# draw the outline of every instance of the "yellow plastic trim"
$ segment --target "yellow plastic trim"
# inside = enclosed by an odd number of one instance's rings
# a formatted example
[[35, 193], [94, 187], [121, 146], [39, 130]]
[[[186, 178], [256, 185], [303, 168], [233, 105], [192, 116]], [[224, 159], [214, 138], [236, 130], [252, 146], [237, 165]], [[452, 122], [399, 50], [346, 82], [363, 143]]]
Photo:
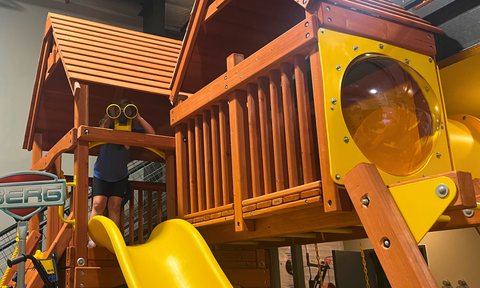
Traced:
[[[442, 215], [447, 208], [455, 198], [457, 194], [457, 188], [454, 181], [447, 177], [443, 176], [441, 177], [433, 178], [389, 188], [392, 195], [405, 221], [418, 244], [438, 220], [446, 220]], [[437, 187], [442, 184], [449, 188], [449, 194], [444, 198], [439, 197], [436, 192]]]
[[89, 235], [98, 246], [107, 248], [110, 252], [115, 253], [128, 286], [139, 288], [145, 287], [192, 288], [233, 288], [226, 276], [215, 259], [210, 249], [200, 234], [192, 224], [180, 219], [173, 219], [162, 223], [155, 228], [146, 243], [141, 245], [127, 246], [118, 228], [112, 220], [102, 216], [95, 216], [89, 221], [88, 228]]
[[448, 116], [449, 137], [455, 171], [464, 171], [472, 173], [472, 178], [480, 178], [480, 165], [478, 165], [478, 161], [472, 161], [472, 159], [480, 159], [480, 119], [469, 115], [458, 114]]
[[65, 219], [64, 216], [64, 206], [59, 206], [59, 207], [58, 211], [60, 220], [65, 223], [73, 225], [72, 226], [72, 231], [75, 231], [75, 225], [76, 221], [74, 219], [70, 220]]
[[[409, 66], [421, 75], [431, 87], [437, 98], [438, 103], [443, 103], [443, 98], [437, 77], [435, 62], [430, 60], [429, 56], [377, 41], [321, 28], [318, 33], [319, 48], [322, 65], [323, 85], [329, 157], [330, 161], [330, 173], [333, 181], [343, 186], [343, 176], [360, 163], [371, 163], [363, 154], [353, 141], [344, 120], [341, 105], [341, 90], [342, 82], [346, 69], [355, 58], [368, 53], [384, 55], [400, 62], [404, 63], [405, 59], [409, 59]], [[426, 164], [418, 171], [411, 175], [405, 176], [395, 176], [379, 170], [380, 174], [387, 185], [391, 184], [420, 178], [424, 175], [429, 176], [448, 172], [453, 170], [450, 159], [450, 155], [444, 128], [440, 133], [432, 154]], [[441, 121], [445, 122], [445, 113], [443, 107], [439, 107], [442, 117]], [[345, 137], [349, 137], [351, 141], [347, 143], [343, 142]], [[332, 104], [332, 99], [336, 99], [336, 104]], [[441, 154], [440, 158], [435, 157], [437, 153]], [[337, 71], [337, 65], [341, 67]], [[354, 49], [355, 45], [359, 49]]]
[[[165, 159], [165, 152], [157, 149], [148, 147], [143, 147], [146, 149], [151, 151], [159, 156], [164, 159]], [[99, 145], [102, 145], [106, 143], [107, 142], [90, 142], [89, 145], [89, 149], [90, 149]]]
[[447, 223], [451, 221], [451, 217], [448, 215], [441, 215], [437, 220], [437, 222]]

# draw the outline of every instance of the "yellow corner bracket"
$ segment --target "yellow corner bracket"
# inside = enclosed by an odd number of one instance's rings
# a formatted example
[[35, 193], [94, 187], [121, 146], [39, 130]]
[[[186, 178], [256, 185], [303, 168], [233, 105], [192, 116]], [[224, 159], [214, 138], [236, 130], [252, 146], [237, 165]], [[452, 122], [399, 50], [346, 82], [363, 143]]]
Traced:
[[433, 178], [389, 188], [390, 191], [405, 221], [417, 243], [421, 241], [426, 234], [438, 220], [442, 221], [446, 221], [442, 215], [447, 208], [455, 198], [457, 194], [457, 188], [454, 181], [447, 177], [443, 176], [441, 177]]

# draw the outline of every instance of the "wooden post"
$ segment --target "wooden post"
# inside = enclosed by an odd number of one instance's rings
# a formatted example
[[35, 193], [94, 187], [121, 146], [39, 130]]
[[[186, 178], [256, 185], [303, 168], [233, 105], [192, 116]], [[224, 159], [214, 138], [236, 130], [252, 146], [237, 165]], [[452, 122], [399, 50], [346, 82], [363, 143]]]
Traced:
[[314, 48], [310, 55], [310, 62], [313, 87], [314, 102], [319, 153], [321, 180], [322, 178], [322, 187], [324, 203], [324, 208], [326, 212], [341, 211], [350, 211], [350, 206], [349, 201], [340, 201], [342, 200], [338, 190], [330, 174], [330, 165], [328, 147], [328, 143], [326, 127], [324, 100], [323, 81], [322, 76], [321, 61], [318, 48]]
[[[42, 157], [42, 134], [38, 133], [34, 133], [34, 138], [32, 150], [32, 168]], [[29, 221], [29, 230], [31, 231], [35, 231], [33, 230], [40, 232], [40, 223], [39, 219], [40, 219], [38, 214], [35, 214]], [[36, 249], [38, 249], [38, 242], [36, 245]], [[48, 237], [47, 240], [48, 242]]]
[[219, 109], [219, 106], [211, 106], [211, 118], [212, 152], [213, 174], [213, 180], [214, 202], [214, 207], [218, 207], [222, 206], [222, 190], [221, 159], [220, 136]]
[[232, 168], [231, 149], [229, 117], [229, 109], [227, 101], [222, 100], [219, 104], [219, 125], [220, 139], [221, 161], [222, 180], [223, 200], [223, 205], [229, 204], [233, 202], [233, 195], [232, 172]]
[[[88, 190], [89, 186], [88, 179], [88, 173], [89, 149], [87, 141], [79, 141], [77, 146], [74, 151], [74, 173], [77, 177], [77, 183], [73, 195], [74, 204], [73, 205], [73, 213], [76, 224], [76, 228], [73, 232], [73, 244], [75, 247], [75, 265], [80, 266], [78, 262], [83, 263], [78, 259], [82, 258], [85, 264], [87, 263], [87, 247], [88, 203]], [[88, 125], [89, 121], [89, 111], [88, 107], [89, 97], [89, 86], [86, 84], [80, 84], [75, 81], [74, 106], [74, 124], [76, 129], [81, 125]]]
[[248, 177], [247, 158], [245, 154], [248, 145], [247, 140], [248, 134], [245, 125], [245, 118], [247, 117], [246, 98], [246, 94], [244, 91], [236, 90], [229, 97], [231, 139], [232, 165], [234, 203], [235, 225], [236, 231], [250, 231], [254, 230], [254, 222], [251, 220], [243, 220], [242, 201], [248, 198]]
[[411, 233], [392, 196], [383, 181], [375, 165], [361, 163], [344, 176], [344, 182], [356, 211], [371, 242], [390, 283], [393, 288], [414, 287], [421, 287], [426, 288], [438, 286], [421, 253], [414, 238]]
[[250, 147], [251, 167], [252, 187], [253, 197], [261, 196], [264, 189], [263, 177], [262, 156], [260, 133], [260, 123], [258, 117], [258, 86], [253, 83], [248, 83], [247, 88], [248, 119], [249, 126], [248, 128], [249, 134]]
[[[176, 156], [177, 164], [176, 162], [177, 174], [177, 193], [178, 205], [177, 209], [179, 218], [183, 218], [188, 213], [189, 209], [189, 183], [188, 160], [187, 130], [187, 124], [181, 124], [175, 127]], [[168, 194], [169, 192], [167, 187], [167, 199], [169, 198]], [[167, 175], [167, 185], [169, 180], [168, 180], [170, 176]], [[170, 219], [170, 215], [168, 218]], [[167, 170], [168, 173], [168, 167]]]
[[275, 192], [275, 183], [273, 155], [272, 131], [272, 127], [270, 105], [270, 96], [269, 79], [261, 76], [258, 80], [258, 104], [260, 127], [262, 154], [263, 165], [264, 187], [265, 194]]
[[[166, 176], [167, 210], [167, 218], [172, 219], [176, 217], [177, 213], [176, 208], [177, 204], [176, 199], [176, 182], [177, 178], [175, 174], [175, 151], [166, 151], [166, 158], [165, 162], [166, 168]], [[161, 195], [162, 191], [157, 190], [157, 208], [159, 204], [161, 207]], [[186, 170], [180, 180], [180, 176], [178, 181], [185, 181], [187, 174]], [[180, 145], [181, 147], [183, 144], [186, 149], [186, 144], [185, 146], [182, 137]], [[185, 158], [185, 162], [181, 164], [186, 164], [186, 156]], [[184, 199], [183, 194], [182, 196], [182, 202]], [[182, 209], [188, 205], [183, 206], [182, 204]], [[182, 186], [182, 193], [184, 188]], [[159, 220], [157, 224], [161, 223]], [[177, 138], [176, 141], [177, 144]], [[187, 185], [188, 188], [188, 182]]]
[[[52, 245], [54, 240], [58, 234], [62, 226], [61, 222], [58, 215], [58, 206], [47, 207], [47, 230], [46, 245], [47, 249]], [[60, 154], [55, 161], [55, 165], [51, 167], [49, 172], [54, 174], [60, 177], [61, 171], [61, 161], [62, 157]]]

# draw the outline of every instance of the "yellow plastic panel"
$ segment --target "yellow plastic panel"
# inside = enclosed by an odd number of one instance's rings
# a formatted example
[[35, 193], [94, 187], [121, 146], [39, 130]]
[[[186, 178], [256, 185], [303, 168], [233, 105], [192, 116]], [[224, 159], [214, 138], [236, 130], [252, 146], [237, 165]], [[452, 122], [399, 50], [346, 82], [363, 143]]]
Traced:
[[233, 287], [219, 266], [209, 248], [200, 234], [193, 226], [184, 220], [176, 219], [170, 220], [160, 224], [153, 231], [148, 241], [141, 245], [127, 246], [119, 230], [112, 220], [102, 216], [95, 216], [88, 222], [89, 234], [98, 246], [106, 247], [110, 252], [115, 253], [128, 286], [139, 288], [161, 287], [170, 288], [200, 288], [209, 287], [214, 288]]
[[[390, 184], [443, 173], [453, 170], [447, 143], [445, 117], [435, 62], [428, 56], [391, 45], [368, 39], [325, 29], [319, 29], [319, 46], [323, 73], [325, 110], [330, 161], [330, 174], [336, 183], [343, 185], [342, 177], [356, 165], [363, 162], [376, 164], [386, 184]], [[401, 68], [386, 73], [396, 85], [385, 85], [385, 79], [375, 78], [371, 81], [385, 86], [382, 91], [365, 90], [384, 97], [373, 98], [381, 109], [373, 110], [366, 106], [373, 107], [371, 103], [361, 103], [356, 108], [368, 112], [361, 121], [368, 122], [367, 128], [375, 127], [374, 131], [379, 137], [362, 138], [361, 134], [372, 135], [371, 131], [363, 129], [348, 129], [353, 120], [348, 117], [356, 112], [342, 110], [342, 86], [350, 86], [348, 92], [356, 98], [352, 85], [344, 83], [346, 70], [365, 58], [378, 57], [391, 60], [392, 64], [385, 64], [385, 68], [395, 64]], [[395, 129], [389, 130], [377, 126], [384, 121], [396, 121]], [[387, 105], [393, 101], [405, 102], [405, 108], [392, 108]], [[369, 143], [378, 145], [379, 138], [383, 149], [371, 149]], [[403, 80], [398, 78], [398, 71], [408, 71]], [[431, 117], [426, 121], [420, 120], [426, 110]], [[379, 153], [389, 153], [386, 165], [381, 166], [379, 161], [386, 161], [386, 156]], [[418, 132], [427, 124], [427, 133]], [[361, 144], [364, 153], [357, 147], [357, 142]], [[406, 99], [408, 95], [411, 99], [407, 101], [398, 98]], [[398, 159], [398, 167], [395, 166], [395, 159]], [[357, 79], [362, 79], [363, 75], [359, 74]], [[357, 123], [360, 128], [363, 123]], [[377, 150], [379, 155], [374, 154]], [[354, 135], [350, 131], [355, 131]]]
[[[455, 183], [449, 177], [439, 177], [393, 187], [389, 189], [402, 215], [417, 243], [421, 241], [426, 234], [442, 215], [442, 214], [455, 198], [457, 194], [457, 189]], [[449, 191], [448, 195], [444, 198], [439, 197], [436, 192], [436, 188], [442, 183], [448, 187]]]
[[467, 115], [453, 115], [448, 117], [449, 132], [449, 136], [455, 170], [469, 172], [471, 173], [473, 178], [480, 178], [480, 166], [478, 161], [480, 160], [480, 119]]

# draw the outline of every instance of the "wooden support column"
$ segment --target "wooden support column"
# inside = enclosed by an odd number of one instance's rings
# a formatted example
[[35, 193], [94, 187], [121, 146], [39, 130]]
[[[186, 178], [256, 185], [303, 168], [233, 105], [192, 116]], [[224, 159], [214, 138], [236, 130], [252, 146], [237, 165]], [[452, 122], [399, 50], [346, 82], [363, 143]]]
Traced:
[[[63, 224], [61, 222], [58, 215], [58, 206], [47, 207], [47, 230], [46, 245], [47, 249], [49, 248], [58, 234]], [[61, 160], [62, 156], [58, 156], [54, 163], [53, 167], [50, 168], [49, 172], [55, 175], [60, 178], [61, 174]]]
[[[411, 233], [391, 194], [384, 183], [375, 165], [361, 163], [344, 176], [344, 182], [356, 211], [371, 242], [390, 283], [393, 288], [414, 287], [432, 288], [438, 286], [421, 253], [414, 238]], [[369, 200], [361, 201], [365, 198]]]
[[[177, 208], [178, 216], [183, 219], [186, 214], [188, 214], [189, 208], [189, 187], [188, 156], [187, 133], [187, 124], [181, 124], [175, 127], [176, 164], [177, 176]], [[167, 191], [167, 198], [168, 196], [168, 189]], [[168, 177], [167, 179], [167, 185], [168, 183]]]
[[[176, 199], [176, 180], [177, 178], [175, 174], [175, 164], [176, 166], [175, 157], [175, 151], [166, 151], [166, 157], [165, 161], [166, 169], [166, 176], [167, 210], [167, 219], [171, 219], [175, 218], [177, 214], [176, 207], [177, 206]], [[161, 195], [162, 191], [157, 190], [157, 207], [160, 206], [161, 208]], [[184, 143], [182, 138], [179, 144], [181, 145]], [[183, 182], [183, 178], [178, 180]], [[182, 176], [186, 177], [186, 173]], [[184, 199], [182, 196], [182, 200]], [[156, 223], [159, 224], [160, 222]]]
[[[76, 228], [73, 232], [73, 244], [75, 247], [75, 265], [78, 265], [78, 259], [83, 258], [85, 262], [83, 263], [87, 263], [87, 247], [88, 203], [88, 192], [89, 184], [88, 179], [89, 149], [87, 141], [79, 141], [77, 146], [74, 151], [74, 173], [77, 177], [77, 183], [72, 197], [74, 201], [73, 208], [73, 216], [76, 222]], [[89, 109], [88, 105], [89, 101], [89, 86], [86, 84], [81, 84], [75, 81], [74, 88], [74, 124], [76, 129], [81, 125], [88, 125], [89, 121]]]
[[188, 119], [188, 156], [189, 164], [188, 162], [189, 172], [189, 180], [190, 202], [190, 214], [198, 211], [197, 187], [196, 161], [196, 157], [195, 140], [196, 137], [195, 132], [195, 119]]
[[247, 158], [245, 154], [247, 150], [247, 144], [248, 134], [245, 125], [245, 120], [247, 116], [246, 97], [245, 91], [235, 90], [229, 97], [231, 141], [233, 185], [234, 203], [235, 225], [235, 231], [254, 231], [254, 222], [251, 220], [243, 220], [242, 201], [248, 199], [248, 167]]
[[249, 126], [248, 125], [250, 147], [251, 167], [252, 187], [253, 197], [261, 196], [264, 188], [263, 178], [262, 156], [260, 132], [260, 124], [258, 114], [258, 86], [253, 83], [249, 83], [247, 86], [248, 120]]
[[220, 140], [221, 160], [222, 184], [223, 196], [222, 194], [223, 201], [223, 205], [233, 203], [233, 195], [232, 172], [232, 168], [231, 149], [229, 117], [229, 109], [227, 101], [222, 100], [219, 104], [219, 124]]
[[320, 170], [322, 182], [322, 188], [324, 203], [324, 208], [326, 212], [343, 211], [350, 211], [351, 207], [349, 202], [348, 197], [344, 191], [339, 191], [330, 174], [330, 165], [328, 147], [328, 143], [326, 127], [323, 84], [321, 61], [318, 49], [316, 46], [310, 54], [310, 62], [313, 88], [314, 102], [319, 153], [320, 163]]
[[[34, 133], [34, 137], [32, 149], [32, 167], [34, 167], [37, 162], [42, 158], [42, 134], [38, 133]], [[36, 231], [40, 231], [40, 229], [39, 214], [35, 214], [29, 221], [29, 230], [31, 231], [35, 230]], [[37, 248], [35, 249], [38, 249], [38, 245], [37, 243]]]

